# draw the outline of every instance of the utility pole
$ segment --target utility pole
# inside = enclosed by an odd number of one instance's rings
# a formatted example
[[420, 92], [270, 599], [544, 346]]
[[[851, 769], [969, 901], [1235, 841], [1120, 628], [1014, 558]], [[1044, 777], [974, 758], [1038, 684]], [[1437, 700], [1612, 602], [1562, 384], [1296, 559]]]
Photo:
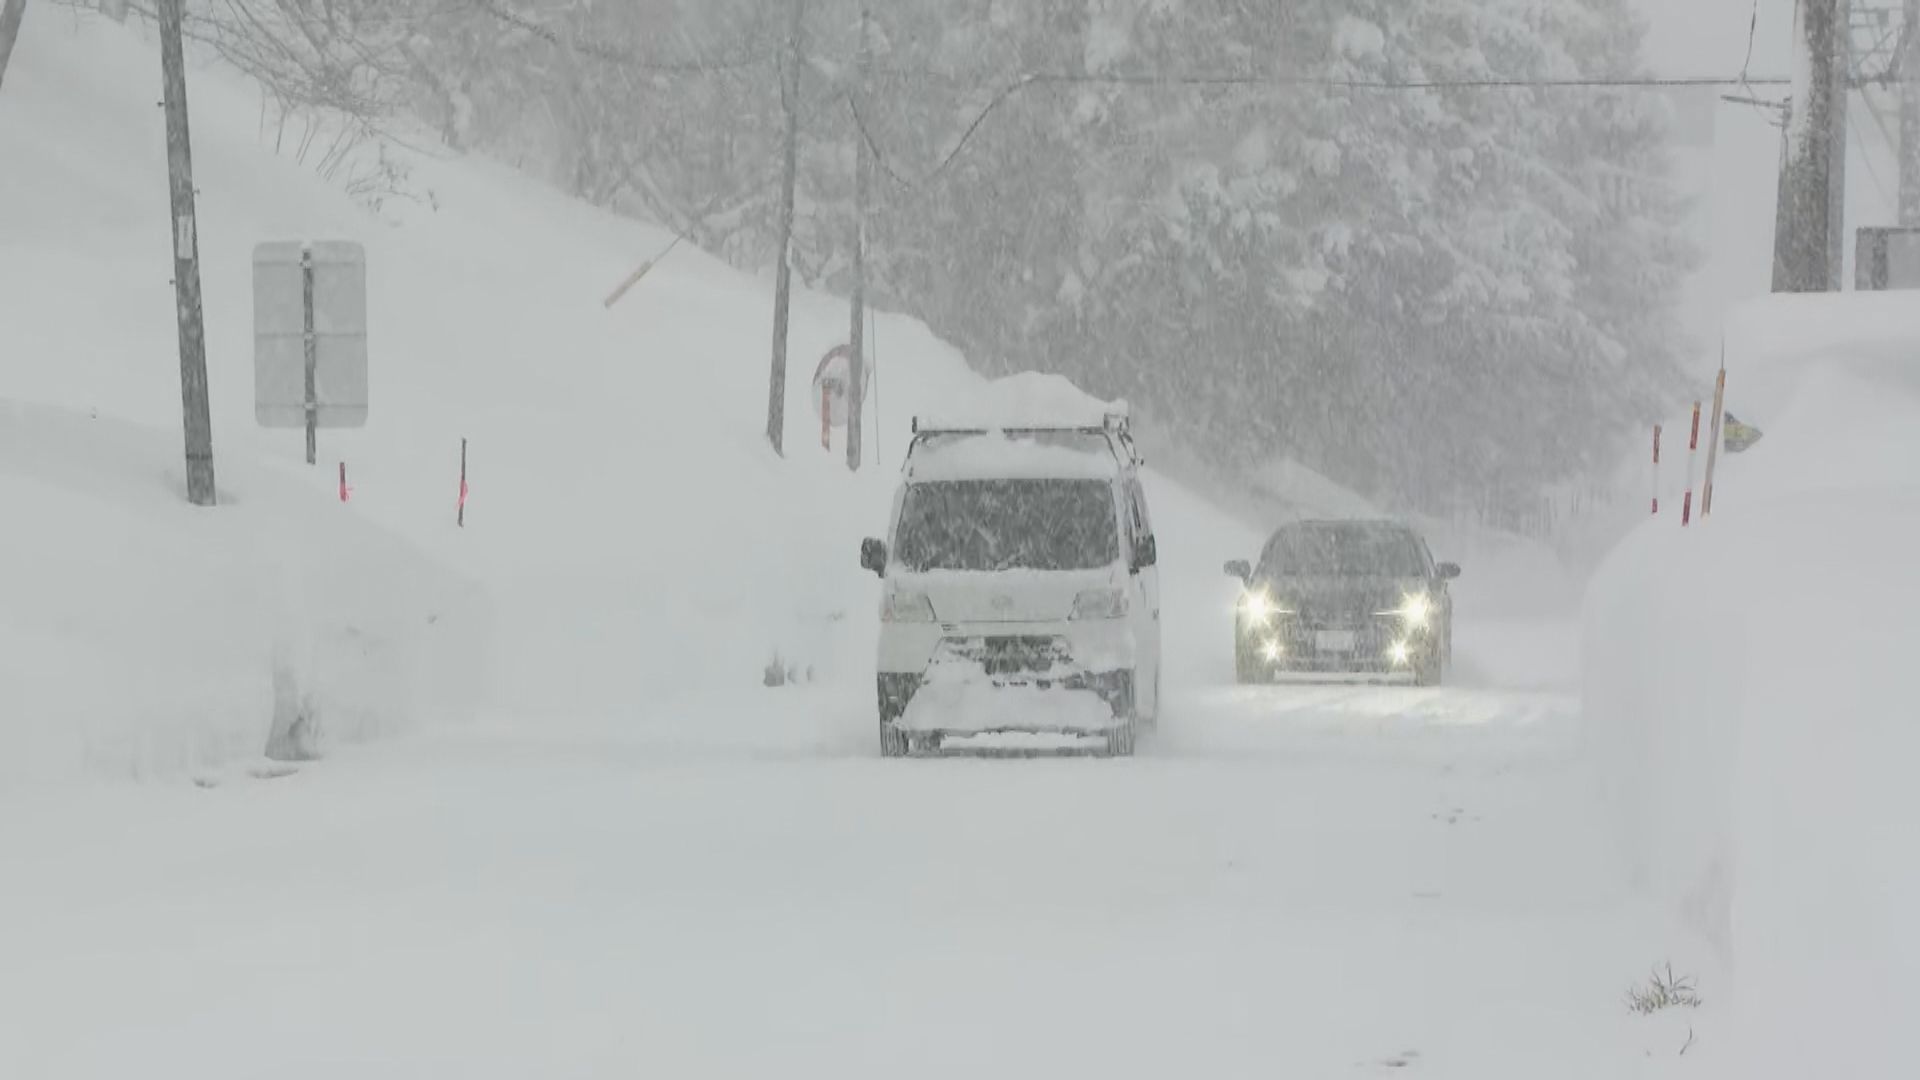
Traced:
[[[855, 198], [851, 316], [848, 408], [847, 463], [850, 470], [858, 471], [862, 464], [865, 375], [866, 371], [865, 340], [865, 317], [867, 281], [865, 235], [869, 195], [869, 150], [865, 136], [856, 130]], [[863, 94], [868, 85], [871, 66], [870, 10], [862, 8], [857, 92]]]
[[782, 88], [786, 117], [783, 178], [776, 274], [773, 340], [768, 406], [767, 437], [776, 454], [783, 455], [791, 278], [790, 251], [794, 220], [797, 177], [797, 147], [805, 0], [790, 0], [791, 12], [787, 59]]
[[26, 0], [0, 0], [0, 83], [4, 83], [4, 77], [23, 19]]
[[1834, 47], [1828, 144], [1829, 166], [1827, 193], [1828, 291], [1840, 292], [1845, 290], [1844, 269], [1845, 265], [1847, 161], [1850, 138], [1849, 128], [1854, 61], [1851, 27], [1851, 0], [1833, 0]]
[[1920, 227], [1920, 0], [1905, 0], [1901, 44], [1898, 65], [1900, 76], [1900, 156], [1899, 224], [1908, 227]]
[[1779, 177], [1773, 277], [1774, 292], [1828, 292], [1833, 283], [1832, 250], [1834, 191], [1835, 111], [1844, 110], [1846, 69], [1838, 62], [1845, 39], [1838, 19], [1844, 0], [1801, 0], [1797, 5], [1794, 45], [1794, 81], [1786, 132], [1786, 150]]
[[216, 500], [195, 210], [182, 37], [182, 0], [158, 0], [174, 252], [180, 367], [188, 499], [195, 506], [213, 506]]

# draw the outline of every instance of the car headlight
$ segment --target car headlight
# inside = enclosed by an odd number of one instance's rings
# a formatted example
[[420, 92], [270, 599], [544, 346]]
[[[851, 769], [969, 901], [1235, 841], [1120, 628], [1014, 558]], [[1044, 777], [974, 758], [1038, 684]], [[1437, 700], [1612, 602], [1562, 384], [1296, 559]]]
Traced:
[[1431, 620], [1433, 611], [1431, 599], [1426, 593], [1414, 593], [1405, 595], [1400, 606], [1394, 610], [1376, 613], [1383, 616], [1395, 616], [1401, 619], [1405, 627], [1410, 630], [1417, 630], [1426, 628]]
[[1082, 591], [1075, 598], [1071, 618], [1077, 620], [1117, 619], [1125, 616], [1129, 612], [1130, 602], [1127, 590], [1120, 588], [1103, 588]]
[[881, 619], [884, 623], [930, 623], [936, 621], [934, 611], [929, 598], [925, 593], [906, 591], [890, 591], [884, 596]]
[[1241, 600], [1241, 610], [1247, 621], [1254, 626], [1267, 626], [1278, 616], [1291, 613], [1276, 604], [1266, 591], [1248, 592]]

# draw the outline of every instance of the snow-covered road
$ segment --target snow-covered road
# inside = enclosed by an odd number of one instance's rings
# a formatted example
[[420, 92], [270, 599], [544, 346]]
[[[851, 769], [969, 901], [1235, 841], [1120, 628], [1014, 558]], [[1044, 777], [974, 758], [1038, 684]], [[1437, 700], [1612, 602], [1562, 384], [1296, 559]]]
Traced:
[[814, 687], [682, 703], [627, 717], [515, 718], [471, 731], [352, 751], [279, 780], [234, 776], [210, 788], [110, 789], [21, 803], [0, 818], [8, 884], [0, 894], [0, 1075], [30, 1077], [960, 1076], [965, 1075], [1623, 1077], [1673, 1057], [1700, 1016], [1636, 1020], [1621, 1005], [1625, 988], [1678, 944], [1663, 924], [1630, 904], [1574, 752], [1575, 702], [1552, 693], [1462, 689], [1197, 687], [1175, 695], [1162, 733], [1134, 761], [879, 761], [862, 698]]

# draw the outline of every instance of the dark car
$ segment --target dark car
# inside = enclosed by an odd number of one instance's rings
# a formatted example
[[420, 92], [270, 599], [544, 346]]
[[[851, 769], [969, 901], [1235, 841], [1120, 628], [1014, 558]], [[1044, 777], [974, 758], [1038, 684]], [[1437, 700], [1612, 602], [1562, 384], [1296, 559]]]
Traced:
[[1226, 564], [1226, 572], [1244, 582], [1245, 591], [1236, 609], [1236, 673], [1240, 683], [1269, 682], [1287, 674], [1304, 674], [1408, 680], [1421, 685], [1439, 685], [1451, 663], [1452, 602], [1447, 583], [1461, 574], [1455, 563], [1435, 563], [1422, 536], [1399, 521], [1298, 521], [1279, 528], [1267, 543], [1256, 566], [1239, 560]]

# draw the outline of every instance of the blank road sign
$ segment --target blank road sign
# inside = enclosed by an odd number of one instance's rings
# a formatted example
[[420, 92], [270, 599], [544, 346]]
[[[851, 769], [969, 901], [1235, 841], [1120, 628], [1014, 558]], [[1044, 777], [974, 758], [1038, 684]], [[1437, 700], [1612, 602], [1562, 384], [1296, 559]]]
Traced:
[[260, 426], [302, 428], [307, 424], [306, 366], [307, 292], [303, 253], [311, 252], [315, 427], [363, 427], [368, 415], [368, 368], [365, 248], [354, 242], [269, 242], [256, 245], [253, 265], [255, 348], [256, 418]]
[[1903, 290], [1920, 288], [1920, 235], [1910, 231], [1890, 233], [1887, 237], [1887, 288]]

